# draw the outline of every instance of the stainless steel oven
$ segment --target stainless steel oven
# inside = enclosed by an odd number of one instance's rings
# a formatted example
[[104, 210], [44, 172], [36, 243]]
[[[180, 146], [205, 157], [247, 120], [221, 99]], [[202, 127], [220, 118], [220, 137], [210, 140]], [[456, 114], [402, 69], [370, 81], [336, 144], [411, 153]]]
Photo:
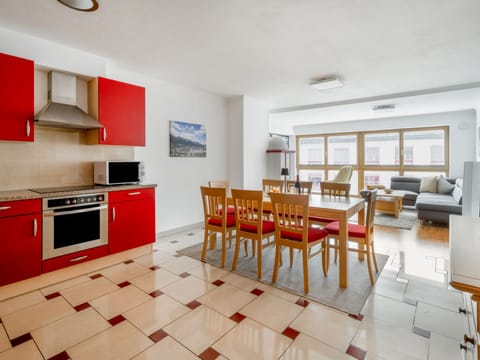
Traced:
[[91, 248], [108, 244], [108, 193], [96, 193], [92, 194], [86, 194], [45, 198], [43, 200], [43, 250], [42, 257], [44, 260]]

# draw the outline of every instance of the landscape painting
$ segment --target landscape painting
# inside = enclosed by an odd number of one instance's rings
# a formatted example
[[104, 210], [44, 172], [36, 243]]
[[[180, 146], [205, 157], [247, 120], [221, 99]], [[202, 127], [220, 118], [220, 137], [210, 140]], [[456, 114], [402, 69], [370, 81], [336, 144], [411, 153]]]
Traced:
[[170, 121], [170, 157], [206, 157], [206, 130], [204, 125], [177, 121]]

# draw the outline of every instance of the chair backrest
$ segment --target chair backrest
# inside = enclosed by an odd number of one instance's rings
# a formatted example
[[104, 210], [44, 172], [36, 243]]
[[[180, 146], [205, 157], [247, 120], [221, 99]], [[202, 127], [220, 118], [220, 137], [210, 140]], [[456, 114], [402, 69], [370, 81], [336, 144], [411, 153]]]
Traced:
[[226, 188], [206, 187], [200, 187], [201, 191], [204, 211], [205, 227], [211, 219], [216, 219], [220, 223], [222, 227], [226, 226], [227, 211], [222, 210], [227, 208]]
[[[300, 186], [302, 195], [303, 194], [311, 194], [312, 190], [313, 182], [311, 181], [300, 181]], [[288, 181], [287, 182], [287, 188], [290, 193], [291, 191], [291, 187], [294, 187], [296, 182], [297, 181], [290, 180]]]
[[345, 166], [341, 168], [335, 177], [332, 181], [332, 182], [349, 183], [351, 179], [353, 171], [353, 167], [351, 166]]
[[208, 181], [209, 187], [224, 188], [228, 189], [229, 187], [229, 181], [227, 180], [217, 180], [213, 181]]
[[322, 195], [339, 196], [349, 198], [351, 184], [347, 183], [342, 183], [330, 181], [325, 181], [320, 183], [321, 193]]
[[366, 219], [365, 224], [366, 228], [370, 230], [371, 233], [373, 230], [374, 225], [375, 207], [376, 203], [377, 189], [372, 189], [374, 190], [363, 190], [359, 193], [365, 200], [367, 204]]
[[241, 227], [244, 228], [249, 228], [253, 229], [255, 227], [259, 236], [262, 232], [262, 224], [263, 202], [263, 192], [260, 190], [249, 190], [231, 189], [232, 197], [235, 208], [235, 212], [237, 232], [239, 232]]
[[308, 223], [309, 201], [309, 196], [300, 194], [283, 194], [271, 193], [270, 195], [275, 224], [276, 238], [281, 237], [282, 232], [301, 234], [304, 242], [308, 242]]
[[283, 192], [283, 182], [282, 180], [270, 179], [263, 179], [262, 182], [262, 186], [263, 190], [265, 193], [269, 193], [273, 191], [282, 192]]

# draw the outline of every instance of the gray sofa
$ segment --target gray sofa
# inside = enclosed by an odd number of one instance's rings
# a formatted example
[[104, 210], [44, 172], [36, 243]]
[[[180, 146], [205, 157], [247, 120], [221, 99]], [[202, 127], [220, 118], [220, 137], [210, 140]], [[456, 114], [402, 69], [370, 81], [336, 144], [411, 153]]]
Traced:
[[420, 192], [421, 178], [400, 176], [396, 176], [391, 178], [390, 188], [396, 190], [402, 190], [406, 191], [404, 199], [404, 205], [409, 206], [415, 206], [418, 212], [418, 218], [422, 220], [445, 224], [449, 224], [449, 214], [456, 214], [461, 215], [462, 211], [462, 179], [445, 179], [454, 186], [453, 190], [449, 193], [444, 193]]

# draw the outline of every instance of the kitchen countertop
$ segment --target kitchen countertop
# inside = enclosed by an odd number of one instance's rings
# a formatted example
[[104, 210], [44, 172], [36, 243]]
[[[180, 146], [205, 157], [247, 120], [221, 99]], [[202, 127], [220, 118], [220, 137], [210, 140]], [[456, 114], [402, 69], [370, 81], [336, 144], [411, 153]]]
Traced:
[[67, 196], [72, 195], [87, 194], [116, 191], [134, 189], [143, 188], [147, 188], [156, 187], [156, 184], [133, 184], [131, 185], [115, 185], [107, 186], [97, 185], [92, 189], [60, 192], [56, 192], [41, 194], [25, 189], [26, 190], [16, 190], [0, 191], [0, 202], [7, 201], [23, 200], [32, 199], [37, 199], [51, 197]]

